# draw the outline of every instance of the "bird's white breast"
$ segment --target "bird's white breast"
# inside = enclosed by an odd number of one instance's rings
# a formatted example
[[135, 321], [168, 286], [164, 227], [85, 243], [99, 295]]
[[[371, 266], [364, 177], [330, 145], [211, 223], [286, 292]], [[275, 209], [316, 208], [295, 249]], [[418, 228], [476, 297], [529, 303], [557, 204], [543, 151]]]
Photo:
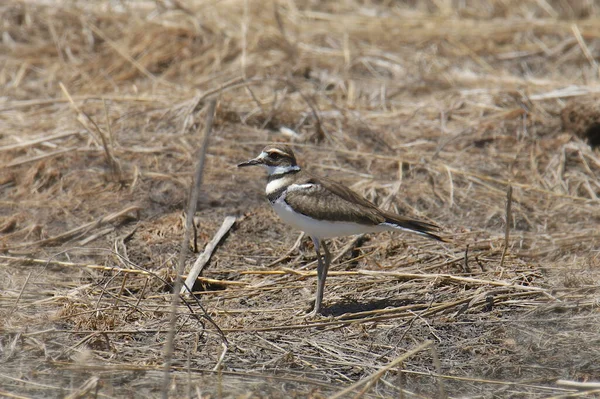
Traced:
[[289, 183], [289, 179], [283, 177], [271, 181], [267, 184], [266, 189], [265, 191], [267, 195], [269, 195], [276, 192], [280, 189], [285, 186]]
[[334, 237], [354, 235], [371, 232], [375, 232], [389, 230], [386, 226], [369, 226], [356, 223], [342, 221], [338, 222], [315, 219], [305, 215], [295, 212], [285, 201], [285, 194], [282, 194], [272, 205], [278, 216], [286, 223], [299, 230], [303, 231], [310, 236], [320, 239]]

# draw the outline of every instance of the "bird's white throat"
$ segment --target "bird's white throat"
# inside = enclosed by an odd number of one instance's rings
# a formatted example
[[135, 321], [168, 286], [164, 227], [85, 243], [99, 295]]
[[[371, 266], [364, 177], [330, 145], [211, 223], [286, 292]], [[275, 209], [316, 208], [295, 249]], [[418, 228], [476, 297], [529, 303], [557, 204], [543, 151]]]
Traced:
[[283, 166], [272, 166], [264, 165], [267, 169], [269, 176], [274, 175], [284, 175], [290, 172], [295, 171], [300, 171], [300, 167], [296, 165], [292, 166], [291, 165]]

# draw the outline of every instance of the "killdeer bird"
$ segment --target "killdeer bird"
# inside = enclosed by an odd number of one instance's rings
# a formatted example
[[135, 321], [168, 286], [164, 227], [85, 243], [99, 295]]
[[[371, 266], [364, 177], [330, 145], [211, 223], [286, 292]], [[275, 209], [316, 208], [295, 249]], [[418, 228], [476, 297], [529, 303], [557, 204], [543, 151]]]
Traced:
[[[282, 220], [293, 227], [304, 232], [311, 237], [317, 256], [317, 292], [313, 311], [308, 316], [314, 316], [320, 313], [326, 277], [331, 260], [331, 255], [323, 239], [334, 237], [386, 231], [406, 231], [416, 233], [426, 237], [441, 241], [446, 241], [438, 236], [439, 227], [430, 223], [384, 211], [363, 197], [341, 184], [309, 173], [301, 169], [298, 165], [292, 149], [288, 145], [273, 144], [265, 147], [257, 157], [246, 162], [240, 163], [238, 167], [258, 165], [266, 167], [268, 174], [266, 189], [267, 198], [275, 211]], [[324, 260], [320, 255], [321, 246], [324, 251]]]

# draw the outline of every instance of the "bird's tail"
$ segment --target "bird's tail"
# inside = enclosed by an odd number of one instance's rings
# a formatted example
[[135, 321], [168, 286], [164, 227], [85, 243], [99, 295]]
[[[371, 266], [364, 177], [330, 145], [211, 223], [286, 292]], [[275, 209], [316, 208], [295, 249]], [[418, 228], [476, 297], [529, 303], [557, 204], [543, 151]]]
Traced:
[[385, 213], [385, 222], [382, 224], [395, 230], [401, 230], [413, 232], [432, 239], [443, 242], [449, 242], [449, 240], [439, 235], [441, 228], [434, 224], [423, 221], [397, 215]]

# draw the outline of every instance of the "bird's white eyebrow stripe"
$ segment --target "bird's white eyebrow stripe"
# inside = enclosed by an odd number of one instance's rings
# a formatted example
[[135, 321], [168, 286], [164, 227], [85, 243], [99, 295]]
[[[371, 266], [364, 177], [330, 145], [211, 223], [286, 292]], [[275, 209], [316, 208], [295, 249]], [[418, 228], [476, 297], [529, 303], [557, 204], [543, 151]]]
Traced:
[[288, 156], [290, 155], [285, 152], [281, 150], [274, 148], [268, 150], [270, 151], [268, 152], [272, 153], [274, 152], [284, 156]]

